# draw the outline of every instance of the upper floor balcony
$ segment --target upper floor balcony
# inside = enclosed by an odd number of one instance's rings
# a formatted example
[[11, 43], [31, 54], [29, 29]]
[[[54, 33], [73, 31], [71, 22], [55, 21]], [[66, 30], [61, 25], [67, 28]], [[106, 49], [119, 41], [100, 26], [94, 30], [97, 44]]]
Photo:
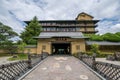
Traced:
[[82, 24], [84, 23], [78, 24], [51, 24], [45, 23], [40, 25], [44, 27], [44, 26], [55, 27], [53, 26], [65, 27], [73, 27], [71, 26], [80, 27], [86, 27], [84, 26], [91, 27], [96, 27], [98, 25], [92, 24]]

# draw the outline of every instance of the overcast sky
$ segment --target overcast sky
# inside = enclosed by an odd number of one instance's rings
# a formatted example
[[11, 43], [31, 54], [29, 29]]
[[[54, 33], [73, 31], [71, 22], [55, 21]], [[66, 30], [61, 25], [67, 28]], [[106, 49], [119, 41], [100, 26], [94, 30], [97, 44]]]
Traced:
[[99, 34], [103, 34], [107, 32], [113, 32], [111, 33], [120, 32], [120, 0], [0, 0], [0, 22], [1, 22], [4, 24], [11, 26], [15, 31], [19, 33], [24, 30], [25, 25], [27, 25], [22, 21], [30, 20], [35, 16], [37, 16], [39, 20], [69, 20], [67, 19], [73, 20], [76, 18], [79, 13], [84, 12], [89, 14], [95, 17], [93, 18], [96, 19], [100, 20], [99, 24], [98, 22], [98, 27], [96, 28], [99, 32]]

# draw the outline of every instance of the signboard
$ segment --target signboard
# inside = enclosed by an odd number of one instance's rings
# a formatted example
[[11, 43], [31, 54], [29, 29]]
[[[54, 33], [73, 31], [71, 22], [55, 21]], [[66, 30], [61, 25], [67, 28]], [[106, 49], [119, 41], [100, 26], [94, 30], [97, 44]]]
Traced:
[[63, 37], [58, 37], [60, 38], [55, 38], [56, 41], [67, 41], [67, 38]]

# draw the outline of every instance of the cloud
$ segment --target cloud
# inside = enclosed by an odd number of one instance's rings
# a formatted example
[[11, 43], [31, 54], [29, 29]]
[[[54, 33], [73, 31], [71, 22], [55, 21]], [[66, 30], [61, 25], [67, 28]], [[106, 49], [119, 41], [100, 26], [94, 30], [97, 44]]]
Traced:
[[27, 20], [31, 20], [34, 16], [37, 16], [39, 20], [58, 20], [75, 19], [80, 12], [85, 12], [95, 17], [95, 19], [99, 19], [102, 20], [98, 23], [98, 27], [97, 28], [95, 28], [99, 30], [99, 34], [103, 34], [107, 32], [113, 32], [111, 33], [117, 32], [119, 31], [120, 17], [120, 0], [85, 0], [51, 0], [53, 1], [49, 0], [0, 0], [0, 18], [0, 22], [1, 22], [12, 27], [15, 31], [19, 33], [24, 30], [25, 23], [23, 21]]
[[112, 20], [107, 20], [99, 22], [98, 26], [99, 24], [99, 27], [97, 27], [97, 30], [99, 30], [99, 34], [103, 34], [108, 33], [106, 32], [113, 33], [120, 32], [120, 22], [119, 22]]
[[[23, 29], [23, 23], [12, 14], [7, 8], [8, 7], [3, 7], [5, 6], [1, 4], [0, 7], [1, 11], [0, 9], [0, 22], [4, 23], [2, 24], [8, 25], [14, 29], [14, 31], [18, 32], [19, 34]], [[4, 3], [2, 0], [1, 3]]]
[[35, 16], [37, 16], [39, 18], [44, 17], [40, 15], [43, 15], [42, 9], [36, 5], [33, 1], [35, 1], [35, 0], [32, 1], [32, 0], [31, 1], [27, 0], [1, 0], [0, 3], [1, 3], [0, 8], [1, 9], [0, 12], [0, 22], [1, 22], [6, 25], [8, 25], [13, 28], [13, 30], [17, 32], [17, 33], [21, 33], [21, 31], [23, 31], [26, 24], [22, 21], [28, 20], [30, 20]]
[[109, 29], [110, 31], [108, 32], [116, 33], [113, 31], [120, 32], [120, 23], [119, 23], [115, 25], [114, 25]]

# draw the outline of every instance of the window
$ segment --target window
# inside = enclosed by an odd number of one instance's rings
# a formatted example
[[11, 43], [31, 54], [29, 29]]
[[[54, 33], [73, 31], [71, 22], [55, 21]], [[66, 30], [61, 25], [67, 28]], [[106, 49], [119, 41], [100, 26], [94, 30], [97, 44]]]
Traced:
[[44, 45], [42, 45], [42, 50], [46, 50], [46, 46]]
[[76, 45], [76, 50], [80, 50], [80, 45]]
[[43, 31], [46, 31], [46, 28], [43, 28]]
[[80, 31], [80, 28], [78, 27], [77, 26], [76, 31]]
[[47, 31], [50, 31], [50, 28], [47, 28]]
[[82, 17], [85, 17], [85, 14], [82, 14]]

